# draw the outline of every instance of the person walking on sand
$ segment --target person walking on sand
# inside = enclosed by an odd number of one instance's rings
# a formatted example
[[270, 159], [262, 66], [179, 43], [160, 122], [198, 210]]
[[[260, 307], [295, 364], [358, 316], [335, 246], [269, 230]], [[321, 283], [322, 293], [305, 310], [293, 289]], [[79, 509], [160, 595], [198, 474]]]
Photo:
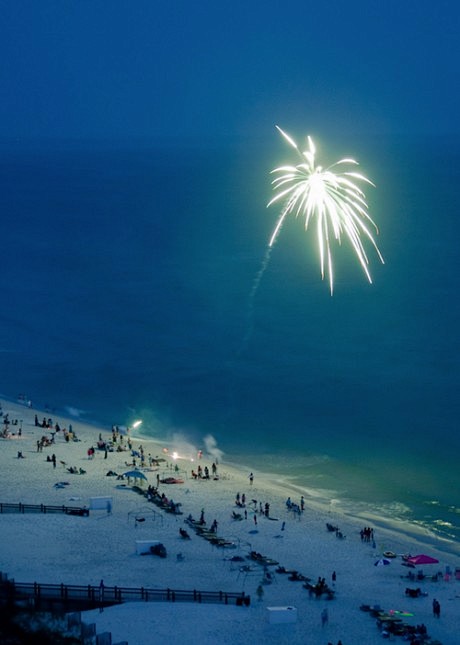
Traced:
[[56, 457], [54, 453], [53, 452], [51, 459], [53, 464], [53, 468], [56, 468]]
[[433, 614], [435, 618], [440, 618], [441, 609], [439, 601], [437, 599], [433, 599], [432, 608], [433, 606]]
[[257, 526], [257, 516], [255, 513], [253, 517], [254, 521], [254, 525]]
[[249, 480], [251, 486], [253, 484], [254, 476], [252, 472], [249, 475]]
[[256, 590], [256, 593], [259, 601], [260, 603], [263, 599], [264, 595], [264, 590], [261, 584], [260, 583]]
[[326, 608], [324, 608], [321, 613], [321, 624], [323, 628], [328, 624], [328, 609]]

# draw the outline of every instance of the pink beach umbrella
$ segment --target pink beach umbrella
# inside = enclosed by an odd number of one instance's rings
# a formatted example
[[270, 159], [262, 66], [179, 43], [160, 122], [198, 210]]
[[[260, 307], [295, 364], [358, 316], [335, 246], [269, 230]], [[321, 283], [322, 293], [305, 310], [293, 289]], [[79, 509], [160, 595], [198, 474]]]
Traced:
[[416, 565], [434, 564], [439, 562], [439, 560], [428, 555], [424, 554], [419, 554], [419, 555], [408, 557], [407, 562], [411, 564]]

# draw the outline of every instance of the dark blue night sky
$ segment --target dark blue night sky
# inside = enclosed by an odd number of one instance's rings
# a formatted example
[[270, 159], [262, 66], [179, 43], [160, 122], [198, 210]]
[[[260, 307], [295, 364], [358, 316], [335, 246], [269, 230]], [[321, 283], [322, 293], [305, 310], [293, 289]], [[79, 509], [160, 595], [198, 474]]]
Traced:
[[0, 137], [115, 138], [173, 136], [265, 136], [277, 122], [298, 135], [320, 132], [361, 134], [448, 133], [459, 132], [459, 60], [460, 6], [455, 0], [421, 1], [416, 3], [403, 0], [311, 3], [304, 0], [289, 1], [259, 0], [241, 2], [129, 0], [8, 0], [1, 2]]

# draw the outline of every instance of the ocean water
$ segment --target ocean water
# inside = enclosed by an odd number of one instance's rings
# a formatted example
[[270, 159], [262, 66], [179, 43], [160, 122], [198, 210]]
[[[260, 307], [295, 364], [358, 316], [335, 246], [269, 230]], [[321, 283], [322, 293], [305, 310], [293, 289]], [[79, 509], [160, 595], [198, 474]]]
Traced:
[[329, 150], [329, 163], [342, 156], [356, 156], [377, 187], [366, 191], [372, 214], [379, 225], [378, 241], [386, 262], [382, 267], [372, 248], [368, 248], [373, 282], [370, 286], [346, 244], [337, 249], [334, 297], [320, 278], [313, 234], [305, 234], [301, 221], [286, 222], [255, 293], [251, 295], [278, 212], [265, 206], [271, 196], [270, 169], [292, 158], [281, 142], [58, 142], [0, 145], [0, 200], [3, 258], [1, 274], [0, 353], [3, 395], [12, 398], [24, 393], [38, 406], [78, 411], [85, 420], [124, 425], [142, 417], [142, 432], [156, 438], [180, 437], [199, 448], [210, 434], [227, 459], [269, 472], [288, 483], [313, 491], [336, 508], [374, 513], [419, 524], [434, 536], [457, 543], [460, 537], [459, 340], [460, 317], [457, 186], [460, 178], [460, 140], [411, 139], [350, 141], [345, 138]]

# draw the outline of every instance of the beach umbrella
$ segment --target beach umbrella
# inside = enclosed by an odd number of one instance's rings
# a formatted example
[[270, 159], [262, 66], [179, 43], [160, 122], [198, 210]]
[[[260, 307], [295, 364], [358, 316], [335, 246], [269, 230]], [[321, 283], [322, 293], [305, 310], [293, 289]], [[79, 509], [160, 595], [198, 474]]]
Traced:
[[408, 557], [407, 562], [413, 565], [435, 564], [439, 562], [439, 560], [428, 555], [424, 554], [419, 554], [419, 555]]
[[374, 566], [386, 566], [391, 564], [391, 560], [387, 558], [380, 558], [374, 562]]
[[124, 473], [123, 474], [124, 477], [131, 478], [139, 479], [147, 481], [147, 477], [141, 471], [135, 470], [131, 470], [133, 471], [128, 471]]

